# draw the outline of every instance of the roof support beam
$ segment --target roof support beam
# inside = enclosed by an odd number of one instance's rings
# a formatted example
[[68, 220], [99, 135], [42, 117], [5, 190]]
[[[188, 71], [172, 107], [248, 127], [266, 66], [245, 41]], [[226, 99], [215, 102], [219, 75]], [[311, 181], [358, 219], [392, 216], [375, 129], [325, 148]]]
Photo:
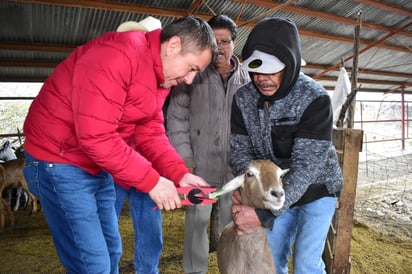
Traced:
[[180, 10], [164, 8], [152, 6], [134, 4], [114, 2], [110, 1], [98, 0], [11, 0], [15, 2], [33, 3], [37, 4], [54, 5], [71, 7], [80, 8], [86, 8], [98, 10], [108, 10], [112, 11], [133, 13], [140, 14], [151, 14], [159, 16], [176, 17], [183, 17], [187, 15], [187, 12]]
[[[0, 60], [0, 67], [40, 67], [53, 68], [58, 65], [59, 61], [53, 62], [49, 61], [37, 60], [32, 60], [28, 61], [24, 60]], [[412, 74], [408, 73], [393, 72], [380, 70], [359, 69], [359, 74], [363, 74], [381, 76], [391, 77], [410, 78], [412, 79]], [[309, 69], [323, 70], [328, 68], [330, 66], [324, 65], [308, 64], [301, 69], [304, 71]], [[351, 68], [345, 68], [349, 74], [351, 72]], [[334, 68], [335, 72], [339, 70], [339, 68]]]
[[[297, 6], [291, 5], [286, 5], [282, 6], [284, 3], [279, 3], [269, 0], [231, 0], [234, 2], [245, 2], [245, 1], [249, 4], [266, 8], [271, 9], [275, 8], [279, 6], [280, 10], [298, 14], [304, 14], [311, 17], [323, 19], [337, 22], [351, 25], [356, 26], [356, 18], [351, 18], [335, 15], [328, 13]], [[373, 24], [375, 23], [362, 22], [363, 27], [382, 31], [389, 32], [392, 30], [391, 28], [383, 25]], [[407, 36], [412, 38], [412, 33], [410, 32], [403, 31], [398, 34]], [[402, 15], [411, 16], [411, 11], [404, 11]], [[359, 0], [356, 2], [367, 2], [368, 6], [373, 1], [363, 0]], [[402, 9], [401, 8], [395, 7], [397, 11]]]
[[[407, 73], [393, 72], [381, 70], [379, 70], [363, 69], [359, 68], [359, 74], [364, 74], [382, 76], [396, 77], [407, 78], [411, 78], [412, 80], [412, 73]], [[330, 67], [326, 65], [308, 64], [303, 67], [302, 66], [302, 70], [311, 69], [324, 70], [329, 68]], [[349, 74], [353, 70], [349, 67], [350, 68], [345, 68]], [[338, 66], [333, 68], [334, 72], [339, 70]], [[404, 64], [407, 65], [412, 65], [410, 64]]]
[[30, 44], [6, 42], [0, 41], [0, 49], [5, 50], [15, 50], [30, 51], [51, 52], [59, 52], [68, 53], [72, 52], [75, 48], [76, 46], [55, 45], [45, 44]]
[[[359, 53], [360, 54], [364, 52], [377, 45], [381, 44], [391, 37], [403, 30], [411, 26], [412, 26], [412, 22], [409, 22], [400, 28], [394, 30], [380, 39], [374, 42], [368, 46], [360, 50]], [[334, 68], [339, 67], [339, 65], [342, 63], [340, 62], [339, 62], [327, 69], [316, 75], [314, 75], [314, 79], [320, 79], [318, 78]], [[355, 56], [351, 55], [343, 60], [345, 62], [352, 59]]]
[[[383, 80], [372, 79], [358, 78], [358, 83], [360, 84], [364, 83], [367, 84], [386, 85], [391, 86], [395, 86], [412, 87], [412, 82], [397, 81]], [[337, 82], [337, 77], [329, 76], [323, 76], [316, 80], [325, 81]], [[313, 74], [306, 74], [309, 76], [313, 78]]]
[[[87, 8], [101, 10], [108, 10], [140, 14], [152, 14], [156, 16], [177, 17], [183, 17], [195, 11], [200, 4], [198, 0], [194, 3], [188, 12], [180, 10], [143, 5], [122, 3], [100, 0], [13, 0], [11, 1], [18, 2], [65, 6], [83, 8]], [[289, 5], [284, 5], [284, 3], [278, 3], [267, 0], [231, 0], [234, 2], [238, 2], [245, 3], [271, 9], [279, 8], [281, 10], [299, 14], [303, 14], [311, 16], [315, 18], [321, 18], [329, 20], [352, 25], [356, 25], [356, 19], [347, 18], [305, 8]], [[330, 40], [348, 42], [348, 38], [341, 36], [334, 36], [323, 33], [306, 31], [302, 29], [298, 32], [305, 36]], [[366, 27], [383, 31], [390, 32], [391, 28], [385, 26], [363, 22], [363, 27]], [[237, 24], [243, 27], [253, 27], [256, 23], [238, 19]], [[206, 14], [197, 13], [195, 14], [205, 20], [208, 20], [213, 16]], [[398, 33], [412, 38], [412, 33], [403, 31]], [[392, 47], [395, 50], [407, 50], [400, 47]], [[372, 43], [365, 41], [361, 41], [361, 43]], [[386, 45], [381, 45], [381, 47], [391, 47]]]
[[401, 14], [405, 16], [409, 16], [410, 17], [412, 13], [412, 10], [410, 10], [385, 3], [381, 1], [371, 0], [353, 0], [356, 2], [371, 6], [388, 11]]

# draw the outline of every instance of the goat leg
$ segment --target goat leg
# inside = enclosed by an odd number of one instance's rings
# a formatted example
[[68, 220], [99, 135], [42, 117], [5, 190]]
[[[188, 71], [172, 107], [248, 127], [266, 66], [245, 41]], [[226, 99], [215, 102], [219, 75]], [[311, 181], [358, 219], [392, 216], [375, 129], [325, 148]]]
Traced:
[[15, 217], [11, 208], [10, 204], [6, 202], [3, 198], [1, 198], [0, 209], [1, 212], [0, 213], [1, 214], [0, 219], [0, 231], [4, 231], [3, 230], [5, 226], [5, 216], [8, 215], [10, 220], [11, 225], [14, 225], [15, 221]]

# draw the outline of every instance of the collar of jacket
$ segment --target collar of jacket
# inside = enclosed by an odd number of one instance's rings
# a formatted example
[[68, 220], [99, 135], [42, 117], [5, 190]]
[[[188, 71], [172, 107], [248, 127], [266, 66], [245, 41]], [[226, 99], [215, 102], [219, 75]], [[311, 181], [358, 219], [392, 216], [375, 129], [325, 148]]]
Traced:
[[148, 32], [145, 34], [152, 56], [157, 83], [160, 84], [164, 82], [165, 81], [165, 77], [164, 77], [162, 64], [161, 57], [161, 42], [160, 44], [161, 29], [158, 29], [151, 32]]

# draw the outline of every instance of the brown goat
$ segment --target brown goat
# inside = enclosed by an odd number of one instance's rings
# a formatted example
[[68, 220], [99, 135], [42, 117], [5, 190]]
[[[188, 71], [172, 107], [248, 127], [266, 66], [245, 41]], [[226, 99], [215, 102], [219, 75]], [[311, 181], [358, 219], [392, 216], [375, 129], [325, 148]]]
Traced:
[[[255, 232], [238, 237], [233, 221], [225, 227], [222, 233], [217, 248], [217, 257], [219, 270], [221, 274], [230, 274], [249, 273], [262, 274], [275, 273], [275, 266], [269, 245], [266, 236], [266, 228], [260, 226]], [[289, 170], [283, 170], [269, 160], [256, 160], [251, 163], [245, 173], [235, 178], [229, 182], [223, 187], [223, 191], [240, 189], [242, 199], [241, 204], [247, 205], [256, 208], [275, 210], [280, 209], [283, 205], [285, 197], [281, 177]]]
[[[0, 210], [0, 231], [2, 231], [4, 227], [5, 221], [5, 216], [8, 215], [10, 219], [11, 224], [13, 225], [15, 220], [14, 215], [9, 204], [1, 197]], [[4, 169], [2, 165], [0, 165], [0, 189], [4, 184], [4, 180], [5, 176], [4, 173]]]
[[[29, 197], [29, 202], [31, 214], [37, 212], [37, 198], [30, 192], [28, 188], [27, 183], [24, 177], [23, 170], [25, 163], [25, 159], [14, 159], [0, 164], [0, 182], [0, 197], [2, 197], [3, 191], [12, 188], [22, 187]], [[9, 215], [12, 225], [14, 221], [14, 214], [10, 211], [6, 210], [11, 207], [2, 199], [0, 207], [1, 212], [0, 213], [3, 216], [0, 216], [0, 231], [4, 230], [4, 219], [5, 215]]]

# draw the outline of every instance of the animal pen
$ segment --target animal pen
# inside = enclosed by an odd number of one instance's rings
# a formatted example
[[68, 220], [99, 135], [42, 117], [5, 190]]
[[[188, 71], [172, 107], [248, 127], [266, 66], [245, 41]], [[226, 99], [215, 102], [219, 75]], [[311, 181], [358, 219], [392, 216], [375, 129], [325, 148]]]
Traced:
[[[356, 208], [355, 199], [358, 200], [360, 196], [366, 200], [374, 198], [368, 196], [369, 192], [363, 185], [364, 178], [360, 178], [359, 183], [363, 184], [361, 189], [358, 185], [358, 173], [362, 164], [359, 160], [360, 153], [363, 145], [363, 149], [368, 151], [368, 143], [376, 142], [401, 141], [403, 152], [407, 140], [410, 140], [408, 133], [409, 123], [411, 115], [409, 116], [408, 101], [405, 101], [403, 92], [401, 93], [402, 99], [395, 107], [401, 111], [396, 113], [398, 116], [400, 112], [401, 121], [391, 118], [384, 121], [380, 121], [376, 118], [367, 119], [362, 102], [358, 101], [360, 111], [357, 110], [358, 120], [351, 123], [357, 125], [361, 129], [343, 128], [333, 129], [333, 142], [337, 151], [338, 156], [344, 179], [344, 185], [338, 203], [336, 212], [331, 223], [323, 256], [326, 265], [326, 269], [329, 274], [336, 273], [350, 273], [352, 264], [350, 255], [351, 249], [352, 230], [354, 222], [354, 216]], [[389, 141], [387, 137], [380, 138], [378, 137], [373, 140], [368, 139], [370, 133], [375, 136], [377, 131], [371, 131], [368, 125], [379, 124], [383, 124], [384, 122], [389, 123], [393, 126], [399, 122], [401, 131], [400, 137], [396, 137]], [[165, 238], [166, 244], [170, 241], [169, 236], [171, 227], [176, 227], [173, 225], [169, 225], [167, 219], [165, 219], [166, 229]], [[0, 138], [19, 137], [25, 137], [22, 133], [13, 134], [0, 132]], [[2, 97], [0, 100], [30, 100], [34, 97]], [[354, 60], [354, 65], [352, 69], [352, 80], [356, 81], [356, 60]], [[371, 104], [378, 103], [382, 104], [384, 102], [369, 102], [365, 105], [369, 113], [372, 108]], [[359, 54], [355, 54], [345, 59], [347, 61], [352, 58], [356, 59]], [[355, 81], [352, 85], [352, 91], [357, 89], [357, 84]], [[180, 243], [173, 242], [174, 247], [179, 247]], [[381, 187], [374, 184], [370, 184], [371, 188]], [[408, 177], [405, 177], [403, 184], [407, 184]], [[395, 115], [394, 110], [386, 116]], [[365, 165], [371, 165], [368, 158]], [[394, 133], [398, 130], [385, 130]], [[392, 176], [390, 173], [387, 178]], [[169, 266], [172, 263], [168, 261]], [[384, 156], [388, 157], [389, 153]], [[381, 107], [379, 111], [381, 115]], [[387, 162], [386, 159], [382, 162]]]
[[[385, 222], [395, 216], [396, 225], [390, 224], [391, 228], [390, 232], [404, 230], [408, 237], [407, 244], [412, 238], [412, 210], [408, 209], [407, 198], [412, 198], [412, 143], [410, 137], [412, 109], [407, 107], [412, 101], [405, 100], [405, 86], [385, 91], [393, 94], [398, 93], [402, 96], [400, 101], [389, 102], [381, 99], [364, 101], [357, 99], [355, 129], [338, 128], [333, 130], [333, 141], [337, 151], [344, 178], [344, 185], [328, 235], [324, 255], [324, 259], [328, 273], [351, 273], [359, 274], [370, 273], [412, 273], [410, 249], [404, 253], [400, 249], [404, 242], [396, 242], [396, 250], [391, 252], [403, 256], [403, 261], [394, 260], [390, 263], [393, 257], [388, 256], [391, 250], [380, 237], [375, 247], [376, 251], [383, 253], [382, 257], [366, 252], [371, 250], [360, 241], [361, 249], [366, 251], [364, 256], [351, 252], [357, 248], [354, 242], [358, 226], [356, 224], [358, 217], [373, 215], [375, 221]], [[17, 224], [0, 234], [0, 243], [3, 252], [0, 261], [0, 273], [65, 273], [57, 259], [47, 227], [41, 214], [27, 216], [17, 211], [18, 217]], [[183, 209], [164, 213], [164, 228], [165, 248], [160, 267], [163, 274], [172, 274], [181, 273], [180, 269], [169, 271], [171, 264], [180, 267], [182, 247]], [[23, 91], [24, 96], [7, 95], [0, 82], [1, 95], [0, 100], [0, 146], [7, 139], [13, 139], [16, 147], [24, 142], [24, 134], [20, 131], [26, 111], [10, 114], [4, 106], [12, 101], [23, 103], [31, 101], [36, 96]], [[133, 273], [133, 234], [123, 230], [125, 249], [121, 273]], [[382, 44], [397, 32], [392, 32], [387, 35], [382, 34], [380, 39], [365, 45], [363, 50], [373, 49], [378, 43]], [[122, 229], [132, 227], [127, 211], [121, 219]], [[383, 69], [375, 66], [368, 67], [378, 50], [377, 49], [365, 66], [364, 75], [372, 68], [379, 72]], [[40, 62], [40, 67], [33, 68], [28, 61], [29, 70], [25, 65], [24, 70], [42, 71], [50, 68], [43, 68], [47, 62]], [[382, 260], [387, 267], [381, 272], [370, 265], [378, 264], [376, 258]], [[360, 84], [359, 88], [372, 97], [374, 92], [383, 93], [383, 89], [369, 90]], [[369, 268], [358, 268], [358, 261], [370, 261]], [[21, 66], [19, 62], [4, 62], [3, 67]], [[393, 215], [381, 210], [383, 205], [387, 205], [387, 210], [396, 210]], [[216, 274], [213, 261], [208, 274]], [[36, 55], [35, 50], [27, 55], [31, 58]], [[177, 252], [169, 252], [168, 246], [172, 246]], [[394, 266], [403, 264], [402, 272]], [[396, 75], [409, 74], [407, 70], [402, 73], [392, 73]], [[6, 52], [19, 52], [15, 47]], [[410, 47], [405, 47], [408, 51], [404, 56], [410, 55]], [[345, 14], [345, 20], [350, 19], [350, 14]], [[404, 83], [410, 85], [410, 78]], [[14, 119], [21, 119], [14, 125]], [[49, 15], [62, 13], [48, 12]], [[310, 70], [312, 64], [308, 64], [307, 69]], [[401, 11], [407, 14], [408, 8]], [[49, 246], [51, 251], [47, 250], [44, 246]], [[380, 78], [379, 74], [374, 74], [376, 78]], [[352, 56], [341, 61], [348, 61]], [[351, 70], [356, 74], [356, 67]], [[38, 9], [30, 6], [33, 11]], [[367, 33], [375, 32], [369, 29]], [[383, 48], [376, 47], [381, 52]], [[31, 25], [35, 30], [36, 24]], [[375, 108], [378, 114], [374, 115]], [[380, 83], [386, 82], [378, 79]], [[387, 4], [377, 3], [382, 6]], [[401, 27], [398, 32], [406, 27]]]
[[[394, 101], [389, 102], [384, 101], [367, 102], [357, 101], [358, 107], [356, 111], [357, 115], [355, 126], [362, 129], [334, 129], [333, 140], [338, 153], [344, 177], [344, 189], [341, 195], [338, 208], [331, 227], [324, 255], [328, 273], [349, 273], [352, 266], [354, 270], [353, 249], [352, 228], [355, 212], [355, 219], [364, 214], [368, 215], [375, 212], [366, 210], [374, 207], [368, 206], [375, 201], [378, 193], [380, 199], [388, 193], [393, 193], [393, 179], [399, 179], [397, 190], [400, 191], [400, 201], [404, 201], [402, 197], [408, 194], [404, 191], [410, 183], [410, 170], [408, 154], [393, 159], [394, 149], [389, 144], [398, 144], [399, 149], [403, 148], [403, 141], [409, 147], [410, 139], [406, 129], [404, 139], [399, 133], [401, 128], [410, 126], [408, 118], [412, 115], [408, 115], [404, 121], [399, 120], [401, 110], [404, 109], [408, 114], [411, 110], [408, 106], [409, 101]], [[16, 137], [24, 137], [20, 132], [14, 133], [16, 128], [21, 128], [20, 123], [2, 130], [0, 145], [7, 139], [14, 139], [16, 146], [20, 144]], [[30, 232], [37, 232], [37, 228], [29, 228], [22, 226], [23, 218], [18, 216], [17, 227], [8, 229], [7, 235], [13, 235], [17, 237], [25, 231]], [[181, 265], [178, 257], [181, 250], [172, 255], [168, 254], [162, 262], [168, 268], [172, 265]], [[165, 217], [165, 242], [167, 246], [171, 240], [172, 228], [178, 229], [175, 224], [171, 225]], [[48, 259], [46, 261], [51, 263], [46, 269], [52, 269], [54, 261], [49, 259], [52, 254], [42, 251]], [[359, 201], [369, 203], [364, 212], [361, 211]], [[389, 148], [380, 154], [373, 146], [378, 146], [382, 149], [386, 147], [387, 144]], [[172, 245], [178, 249], [183, 244], [174, 240]], [[374, 140], [380, 140], [380, 143], [370, 142], [371, 136], [379, 136]], [[2, 102], [12, 103], [14, 98], [6, 98]], [[179, 218], [179, 212], [173, 212], [173, 219]], [[25, 216], [24, 218], [33, 220], [39, 216]], [[381, 220], [386, 220], [390, 214], [386, 214]], [[372, 160], [377, 157], [381, 158], [380, 162]], [[393, 228], [398, 230], [407, 226], [403, 226]], [[382, 209], [381, 203], [375, 208]], [[6, 125], [10, 120], [0, 123]], [[389, 111], [384, 112], [382, 105]], [[387, 134], [379, 139], [383, 132]], [[27, 241], [26, 235], [21, 237]], [[49, 243], [50, 239], [42, 240]], [[391, 120], [385, 123], [381, 120]], [[387, 136], [390, 132], [394, 136]], [[20, 270], [25, 269], [22, 264]], [[218, 273], [213, 271], [211, 266], [211, 273]], [[363, 151], [360, 155], [361, 145]], [[394, 208], [391, 204], [387, 207]], [[7, 262], [11, 259], [4, 258]], [[374, 114], [374, 110], [380, 114]], [[409, 215], [403, 214], [404, 218]], [[387, 140], [389, 138], [398, 140]], [[367, 157], [362, 159], [366, 153]], [[365, 124], [364, 120], [369, 120]], [[386, 125], [391, 125], [390, 129]], [[398, 177], [400, 173], [403, 177]], [[392, 166], [387, 165], [391, 162]]]

